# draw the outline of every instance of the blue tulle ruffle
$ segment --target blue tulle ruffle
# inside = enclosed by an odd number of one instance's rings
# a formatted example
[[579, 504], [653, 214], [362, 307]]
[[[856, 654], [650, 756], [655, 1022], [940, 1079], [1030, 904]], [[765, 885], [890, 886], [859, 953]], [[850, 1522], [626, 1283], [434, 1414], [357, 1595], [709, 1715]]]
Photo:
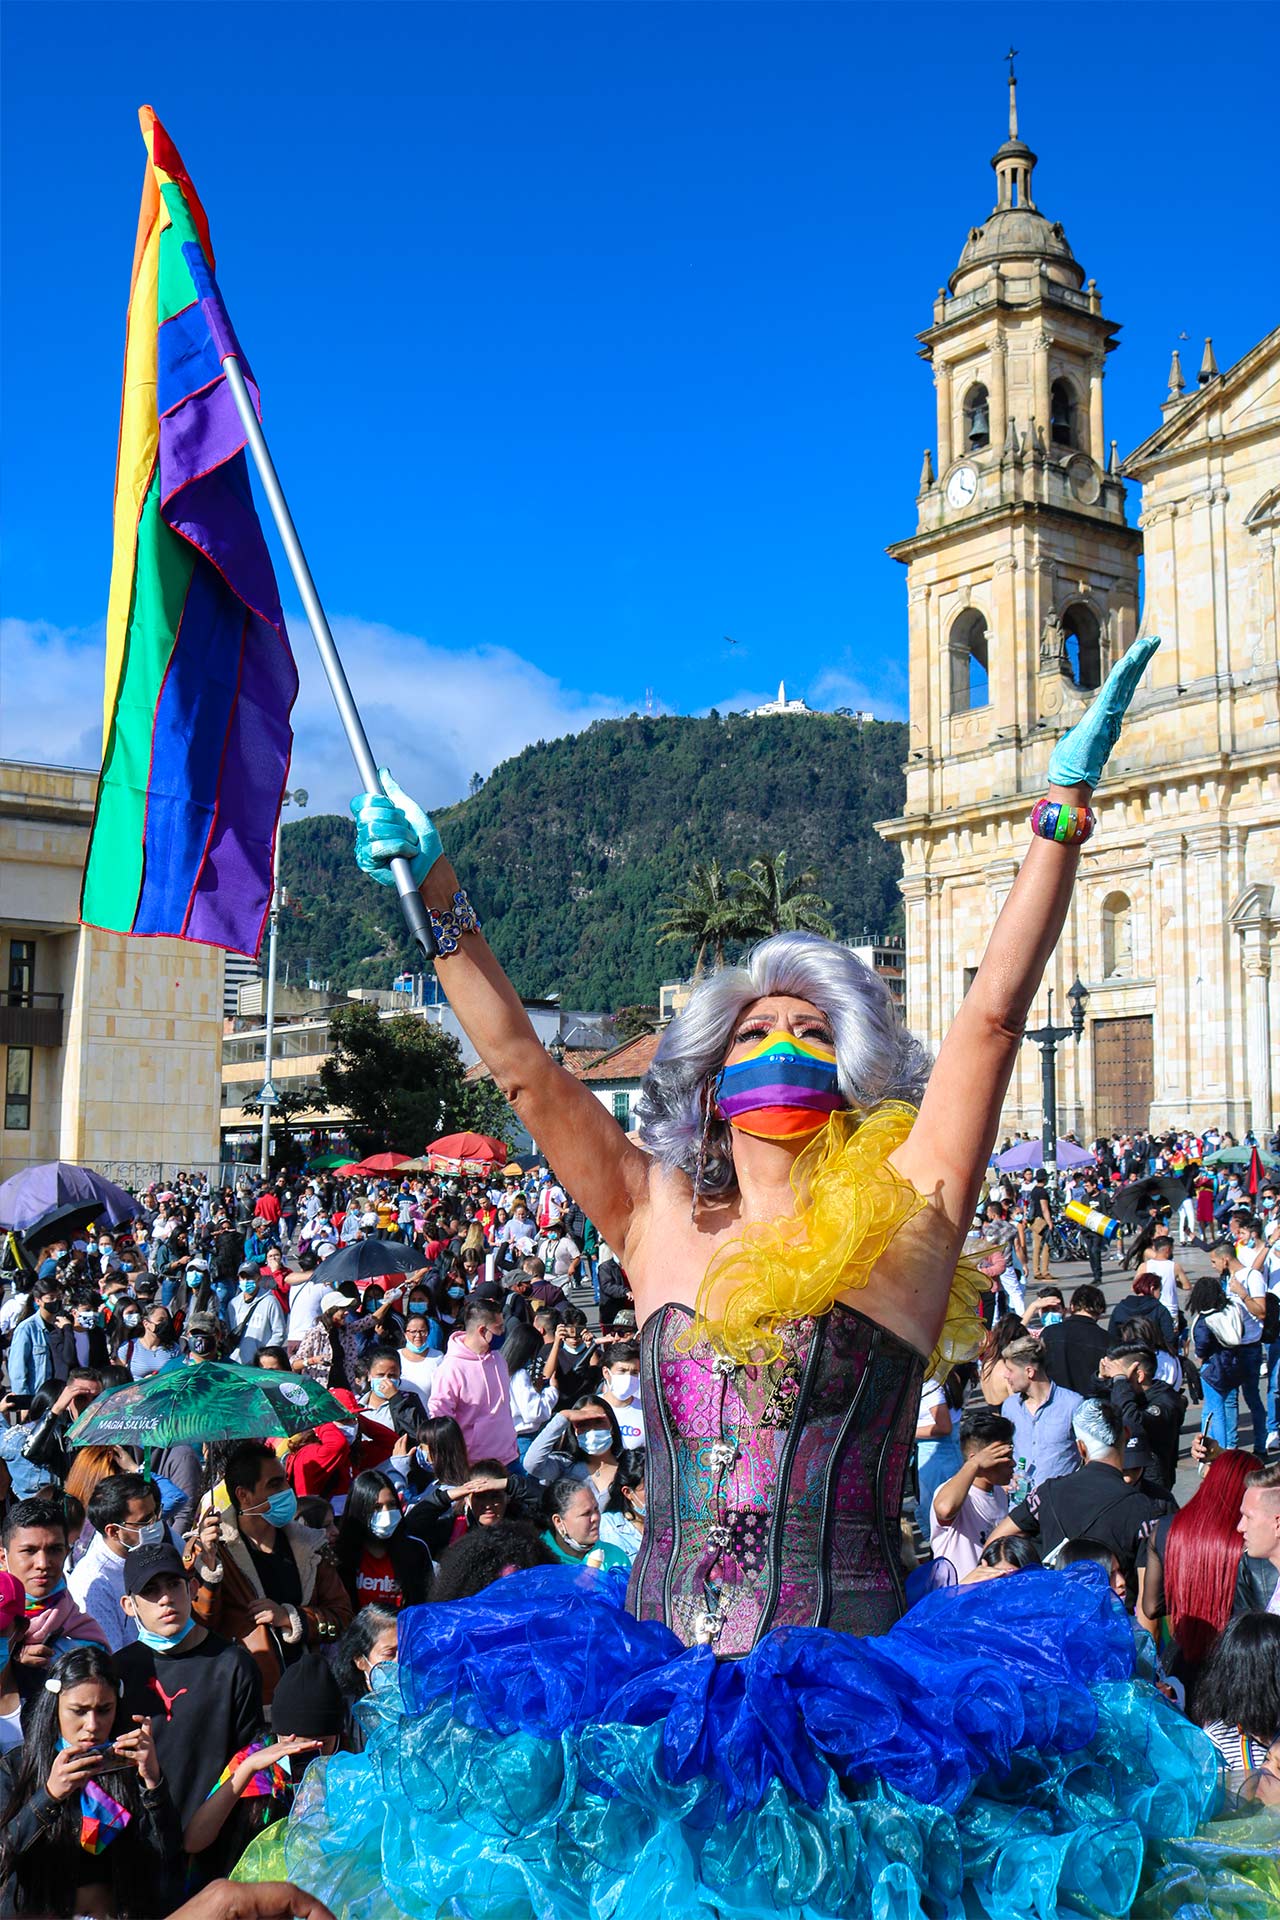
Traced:
[[[931, 1597], [878, 1641], [788, 1628], [736, 1663], [723, 1663], [624, 1613], [620, 1581], [564, 1568], [514, 1576], [461, 1606], [415, 1608], [401, 1617], [399, 1684], [365, 1703], [368, 1748], [310, 1767], [285, 1832], [271, 1842], [271, 1867], [322, 1898], [345, 1920], [630, 1920], [653, 1913], [693, 1920], [978, 1920], [1066, 1920], [1067, 1915], [1126, 1916], [1157, 1868], [1181, 1898], [1206, 1864], [1158, 1851], [1180, 1835], [1190, 1847], [1219, 1790], [1213, 1747], [1151, 1688], [1132, 1679], [1132, 1630], [1095, 1567], [1063, 1575], [1035, 1572]], [[1266, 1903], [1222, 1907], [1235, 1920], [1264, 1920]], [[1220, 1919], [1210, 1900], [1195, 1915]]]

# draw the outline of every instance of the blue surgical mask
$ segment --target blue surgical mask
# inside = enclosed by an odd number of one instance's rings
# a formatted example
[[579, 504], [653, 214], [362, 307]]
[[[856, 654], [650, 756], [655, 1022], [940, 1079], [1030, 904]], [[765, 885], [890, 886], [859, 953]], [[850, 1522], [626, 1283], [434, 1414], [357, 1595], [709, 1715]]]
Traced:
[[[160, 1517], [151, 1522], [140, 1525], [136, 1530], [138, 1537], [133, 1547], [127, 1548], [131, 1552], [135, 1547], [162, 1544], [166, 1536], [165, 1522]], [[134, 1531], [134, 1529], [126, 1529], [123, 1531]]]
[[256, 1294], [258, 1284], [256, 1280], [251, 1278], [243, 1278], [240, 1282], [240, 1291], [247, 1298], [251, 1298]]
[[386, 1538], [393, 1534], [399, 1526], [402, 1516], [398, 1510], [378, 1509], [371, 1517], [369, 1523], [369, 1532], [377, 1538]]
[[406, 1339], [406, 1349], [417, 1356], [429, 1350], [427, 1340], [420, 1339]]
[[274, 1527], [284, 1527], [294, 1520], [297, 1510], [297, 1497], [292, 1488], [284, 1488], [270, 1496], [264, 1508], [260, 1510], [251, 1508], [246, 1511], [250, 1517], [263, 1518]]
[[577, 1438], [580, 1449], [589, 1455], [599, 1455], [609, 1450], [612, 1444], [612, 1434], [606, 1429], [595, 1429], [580, 1433]]
[[1063, 1314], [1056, 1312], [1043, 1314], [1041, 1323], [1044, 1327], [1060, 1323], [1063, 1319]]
[[465, 1297], [466, 1289], [462, 1286], [455, 1286], [448, 1289], [447, 1296], [451, 1299], [461, 1299]]
[[416, 1458], [420, 1467], [434, 1477], [435, 1473], [434, 1464], [427, 1449], [419, 1445], [415, 1450]]
[[139, 1642], [153, 1652], [163, 1654], [173, 1652], [186, 1639], [197, 1623], [194, 1618], [190, 1618], [184, 1626], [175, 1634], [167, 1636], [154, 1633], [139, 1625], [137, 1635]]
[[413, 1314], [419, 1314], [426, 1315], [429, 1311], [429, 1302], [424, 1298], [418, 1297], [409, 1302], [409, 1312]]
[[400, 1383], [398, 1377], [381, 1375], [372, 1379], [370, 1383], [371, 1392], [375, 1397], [386, 1399], [393, 1397], [399, 1391]]

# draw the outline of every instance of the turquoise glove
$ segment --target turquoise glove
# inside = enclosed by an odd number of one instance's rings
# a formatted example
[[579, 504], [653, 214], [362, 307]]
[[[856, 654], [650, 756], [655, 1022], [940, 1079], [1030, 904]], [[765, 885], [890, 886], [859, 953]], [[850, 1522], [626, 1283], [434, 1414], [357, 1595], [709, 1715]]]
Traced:
[[389, 863], [398, 856], [409, 859], [414, 885], [419, 885], [444, 851], [436, 828], [422, 809], [403, 791], [385, 768], [378, 769], [383, 792], [359, 794], [350, 801], [350, 809], [357, 822], [355, 857], [360, 869], [380, 884], [394, 887], [395, 879]]
[[1049, 760], [1048, 782], [1063, 788], [1082, 784], [1096, 788], [1106, 762], [1120, 735], [1123, 719], [1146, 665], [1161, 643], [1156, 635], [1137, 640], [1116, 664], [1081, 720], [1058, 741]]

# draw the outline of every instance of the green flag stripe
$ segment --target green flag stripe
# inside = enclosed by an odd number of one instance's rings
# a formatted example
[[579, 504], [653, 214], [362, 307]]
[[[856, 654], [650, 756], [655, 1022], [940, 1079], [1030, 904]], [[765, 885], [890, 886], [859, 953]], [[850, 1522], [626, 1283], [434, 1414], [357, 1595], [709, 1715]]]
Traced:
[[132, 602], [118, 697], [105, 757], [86, 867], [82, 901], [82, 918], [90, 924], [122, 932], [131, 931], [141, 891], [144, 829], [156, 705], [172, 651], [194, 565], [193, 548], [173, 534], [161, 518], [158, 468], [152, 475], [139, 520]]
[[159, 249], [158, 300], [157, 324], [162, 325], [174, 315], [191, 306], [198, 296], [196, 287], [181, 249], [184, 241], [200, 241], [182, 194], [177, 186], [165, 184], [161, 191], [172, 225], [161, 230]]

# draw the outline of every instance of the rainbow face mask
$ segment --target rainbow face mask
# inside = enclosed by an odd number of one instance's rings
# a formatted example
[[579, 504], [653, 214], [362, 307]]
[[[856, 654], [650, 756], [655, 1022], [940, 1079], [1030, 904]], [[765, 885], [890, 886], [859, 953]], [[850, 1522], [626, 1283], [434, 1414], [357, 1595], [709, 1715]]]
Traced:
[[719, 1113], [735, 1128], [759, 1138], [785, 1142], [806, 1141], [819, 1131], [831, 1113], [848, 1106], [838, 1084], [835, 1051], [823, 1043], [773, 1032], [750, 1045], [740, 1058], [723, 1068], [716, 1081], [715, 1097]]

